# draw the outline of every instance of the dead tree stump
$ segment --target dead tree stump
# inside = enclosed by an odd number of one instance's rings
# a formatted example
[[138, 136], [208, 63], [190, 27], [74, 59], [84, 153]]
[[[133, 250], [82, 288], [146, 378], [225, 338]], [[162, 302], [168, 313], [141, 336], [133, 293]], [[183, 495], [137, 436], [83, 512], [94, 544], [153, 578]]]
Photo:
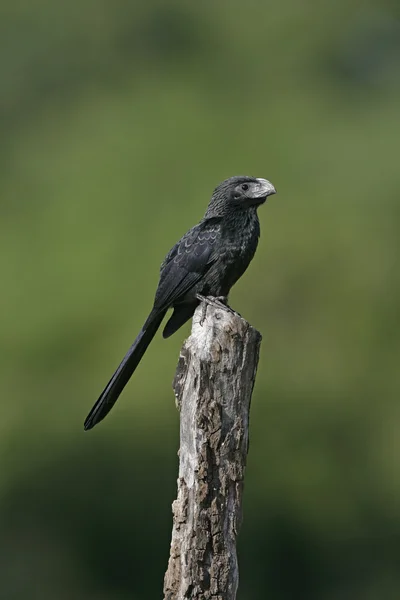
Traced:
[[208, 307], [204, 321], [203, 305], [199, 305], [193, 319], [192, 332], [182, 348], [174, 382], [174, 388], [180, 415], [180, 459], [177, 498], [173, 504], [173, 528], [169, 562], [164, 583], [164, 600], [235, 600], [238, 584], [238, 565], [236, 547], [236, 539], [241, 520], [241, 509], [245, 467], [248, 448], [250, 402], [257, 369], [261, 335], [238, 315], [213, 305]]

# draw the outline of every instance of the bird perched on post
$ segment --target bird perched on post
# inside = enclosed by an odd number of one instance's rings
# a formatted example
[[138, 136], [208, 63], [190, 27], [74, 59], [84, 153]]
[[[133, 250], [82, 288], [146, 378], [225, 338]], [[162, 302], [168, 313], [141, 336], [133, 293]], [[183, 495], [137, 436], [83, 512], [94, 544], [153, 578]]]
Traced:
[[166, 324], [162, 335], [166, 339], [192, 317], [200, 301], [208, 297], [227, 299], [230, 289], [242, 275], [251, 261], [257, 248], [260, 231], [257, 208], [266, 201], [267, 196], [277, 193], [274, 187], [268, 180], [243, 176], [236, 176], [223, 181], [214, 191], [203, 219], [186, 233], [169, 252], [161, 265], [159, 282], [152, 310], [137, 337], [91, 410], [84, 423], [85, 430], [90, 429], [104, 418], [112, 408], [139, 363], [160, 325], [168, 309], [173, 307], [173, 313]]

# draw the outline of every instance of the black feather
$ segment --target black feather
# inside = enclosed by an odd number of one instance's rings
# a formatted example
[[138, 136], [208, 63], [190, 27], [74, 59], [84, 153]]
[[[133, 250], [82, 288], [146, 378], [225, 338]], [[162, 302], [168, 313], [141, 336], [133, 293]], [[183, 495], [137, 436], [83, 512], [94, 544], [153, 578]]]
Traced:
[[168, 309], [173, 308], [174, 312], [164, 328], [163, 337], [169, 337], [192, 316], [198, 304], [197, 294], [227, 297], [231, 288], [247, 268], [256, 250], [260, 231], [256, 208], [264, 202], [267, 195], [275, 193], [275, 189], [269, 182], [249, 177], [234, 177], [225, 181], [215, 189], [205, 215], [201, 222], [188, 231], [170, 251], [161, 265], [159, 284], [155, 295], [154, 306], [145, 324], [90, 412], [84, 424], [85, 429], [90, 429], [108, 414], [135, 370], [159, 327]]

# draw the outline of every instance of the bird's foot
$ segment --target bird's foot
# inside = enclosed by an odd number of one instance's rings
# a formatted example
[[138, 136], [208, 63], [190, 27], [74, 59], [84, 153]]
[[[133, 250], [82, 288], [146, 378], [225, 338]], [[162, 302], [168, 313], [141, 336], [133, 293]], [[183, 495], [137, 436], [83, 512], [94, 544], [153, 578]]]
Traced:
[[206, 318], [207, 306], [213, 306], [224, 310], [236, 315], [241, 316], [227, 304], [227, 296], [204, 296], [200, 294], [195, 295], [199, 301], [203, 303], [202, 312], [202, 316], [200, 320], [200, 325], [202, 326]]

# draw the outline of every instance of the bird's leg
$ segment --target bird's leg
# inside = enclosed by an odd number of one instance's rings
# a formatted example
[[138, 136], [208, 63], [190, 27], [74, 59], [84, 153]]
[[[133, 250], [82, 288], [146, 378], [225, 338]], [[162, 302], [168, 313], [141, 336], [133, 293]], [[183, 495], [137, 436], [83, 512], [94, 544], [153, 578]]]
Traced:
[[233, 314], [237, 314], [232, 308], [228, 306], [227, 301], [227, 296], [204, 296], [200, 294], [196, 294], [196, 298], [203, 303], [202, 316], [200, 321], [200, 325], [202, 326], [206, 317], [206, 313], [208, 305], [220, 308], [229, 312]]
[[219, 296], [217, 297], [211, 297], [212, 301], [216, 304], [215, 305], [237, 316], [241, 317], [241, 315], [227, 304], [228, 300], [228, 296]]
[[201, 299], [202, 298], [199, 294], [197, 297], [202, 303], [202, 313], [200, 321], [200, 324], [202, 327], [206, 317], [208, 303], [205, 301], [205, 297], [204, 299], [204, 303]]

